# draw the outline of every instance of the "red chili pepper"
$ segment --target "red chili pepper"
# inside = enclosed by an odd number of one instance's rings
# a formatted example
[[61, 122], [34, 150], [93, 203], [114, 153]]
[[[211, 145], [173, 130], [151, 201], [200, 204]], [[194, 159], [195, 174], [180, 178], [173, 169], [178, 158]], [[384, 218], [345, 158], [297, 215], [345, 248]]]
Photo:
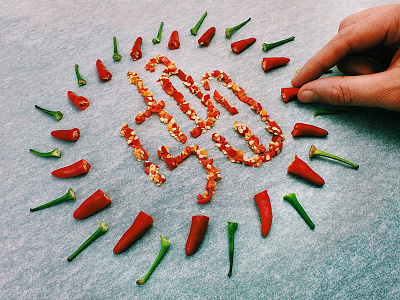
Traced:
[[264, 71], [265, 71], [281, 66], [286, 65], [290, 60], [289, 58], [283, 57], [271, 57], [267, 58], [267, 57], [262, 59], [262, 67]]
[[99, 211], [111, 203], [111, 199], [102, 191], [99, 188], [98, 190], [86, 199], [76, 210], [73, 214], [73, 218], [78, 220], [81, 219], [88, 217]]
[[287, 172], [292, 173], [305, 179], [315, 184], [320, 186], [324, 185], [325, 182], [323, 178], [321, 177], [314, 171], [302, 160], [295, 155], [295, 156], [293, 160], [289, 166]]
[[244, 50], [255, 42], [256, 42], [256, 39], [254, 38], [247, 38], [249, 39], [240, 40], [231, 44], [231, 48], [234, 53], [238, 54]]
[[258, 206], [259, 211], [261, 220], [262, 234], [265, 238], [267, 236], [270, 230], [272, 221], [273, 218], [271, 205], [269, 196], [266, 189], [254, 196], [256, 202]]
[[77, 128], [72, 128], [74, 129], [64, 130], [60, 130], [52, 131], [51, 134], [54, 137], [60, 140], [69, 141], [75, 141], [79, 139], [80, 135], [80, 130]]
[[177, 32], [176, 30], [171, 33], [170, 40], [168, 44], [169, 49], [171, 50], [178, 49], [180, 46], [178, 30]]
[[291, 87], [287, 88], [282, 88], [281, 91], [281, 96], [283, 101], [286, 102], [291, 99], [297, 97], [297, 95], [299, 88]]
[[142, 42], [142, 37], [138, 37], [135, 42], [132, 48], [130, 55], [133, 59], [134, 60], [140, 60], [138, 59], [142, 58], [141, 46]]
[[82, 110], [85, 110], [90, 104], [88, 99], [82, 96], [78, 96], [73, 92], [72, 91], [68, 91], [68, 96], [70, 101], [77, 107]]
[[204, 238], [207, 228], [209, 220], [209, 217], [204, 215], [196, 215], [192, 217], [192, 221], [189, 234], [187, 240], [185, 248], [185, 251], [188, 256], [192, 255], [197, 251], [201, 244]]
[[113, 250], [113, 254], [118, 254], [124, 251], [140, 238], [152, 225], [154, 221], [152, 217], [142, 211], [140, 211], [130, 228], [125, 232], [115, 246]]
[[108, 81], [112, 78], [112, 74], [108, 71], [100, 59], [99, 58], [96, 62], [96, 66], [98, 73], [100, 81], [104, 81], [102, 82]]
[[91, 165], [85, 160], [83, 159], [73, 164], [53, 171], [52, 175], [59, 178], [68, 178], [78, 176], [88, 172], [91, 167]]
[[204, 46], [208, 46], [210, 42], [210, 41], [215, 34], [216, 29], [215, 27], [211, 27], [202, 35], [198, 41], [199, 45]]
[[328, 135], [328, 131], [319, 127], [307, 124], [301, 123], [295, 123], [294, 128], [291, 133], [293, 137], [298, 136], [312, 136], [321, 137], [326, 136]]

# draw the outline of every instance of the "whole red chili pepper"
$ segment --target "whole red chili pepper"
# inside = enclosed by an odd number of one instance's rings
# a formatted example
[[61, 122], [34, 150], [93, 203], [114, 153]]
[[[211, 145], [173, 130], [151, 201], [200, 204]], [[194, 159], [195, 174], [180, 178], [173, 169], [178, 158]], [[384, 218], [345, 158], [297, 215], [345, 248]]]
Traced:
[[88, 99], [82, 96], [78, 96], [73, 92], [72, 91], [68, 91], [68, 96], [70, 101], [77, 107], [82, 110], [85, 110], [90, 104]]
[[115, 246], [113, 250], [113, 254], [118, 254], [122, 252], [132, 245], [136, 241], [151, 227], [154, 221], [152, 217], [142, 211], [140, 211], [130, 228], [125, 232]]
[[102, 82], [108, 81], [112, 78], [112, 74], [108, 71], [100, 59], [99, 58], [96, 62], [96, 66], [98, 73], [98, 74], [100, 81], [104, 81]]
[[178, 49], [180, 46], [178, 30], [177, 32], [176, 30], [172, 32], [170, 38], [168, 45], [169, 49], [171, 50]]
[[291, 133], [293, 137], [298, 136], [312, 136], [321, 137], [326, 136], [328, 135], [328, 131], [319, 127], [312, 125], [301, 123], [295, 123], [294, 128]]
[[238, 54], [240, 53], [255, 42], [256, 42], [256, 39], [254, 38], [247, 38], [249, 39], [240, 40], [231, 44], [231, 48], [234, 53]]
[[254, 196], [256, 202], [258, 206], [261, 220], [262, 235], [265, 237], [267, 236], [270, 230], [273, 216], [272, 214], [272, 210], [269, 196], [266, 189]]
[[293, 160], [289, 166], [287, 172], [292, 173], [305, 179], [315, 184], [320, 186], [324, 185], [325, 182], [323, 178], [321, 177], [314, 171], [302, 160], [295, 155], [295, 156]]
[[262, 59], [262, 67], [264, 71], [265, 71], [281, 66], [286, 65], [288, 62], [289, 64], [290, 59], [285, 57], [271, 57], [267, 58], [267, 57]]
[[91, 165], [85, 160], [83, 159], [73, 164], [53, 171], [52, 175], [59, 178], [68, 178], [78, 176], [88, 172], [91, 167]]
[[216, 30], [216, 28], [215, 27], [211, 27], [202, 35], [198, 41], [198, 44], [202, 46], [208, 46], [210, 42], [210, 41], [215, 34]]
[[204, 238], [207, 228], [209, 220], [209, 217], [204, 215], [197, 215], [192, 217], [192, 221], [190, 229], [185, 248], [185, 251], [188, 256], [192, 255], [197, 251], [201, 244]]
[[132, 48], [130, 55], [133, 59], [134, 60], [140, 60], [138, 59], [142, 58], [141, 46], [142, 42], [142, 37], [138, 37], [135, 42]]
[[88, 217], [99, 211], [111, 203], [111, 199], [102, 191], [99, 188], [97, 191], [90, 196], [77, 208], [73, 214], [73, 218], [78, 220], [81, 219]]
[[284, 102], [288, 102], [288, 100], [292, 99], [296, 97], [297, 97], [297, 93], [299, 89], [300, 88], [290, 87], [288, 88], [282, 88], [281, 91], [281, 95], [282, 99]]
[[69, 141], [75, 141], [79, 139], [80, 135], [80, 130], [77, 128], [72, 128], [74, 129], [64, 130], [60, 130], [52, 131], [51, 134], [54, 137], [60, 140]]

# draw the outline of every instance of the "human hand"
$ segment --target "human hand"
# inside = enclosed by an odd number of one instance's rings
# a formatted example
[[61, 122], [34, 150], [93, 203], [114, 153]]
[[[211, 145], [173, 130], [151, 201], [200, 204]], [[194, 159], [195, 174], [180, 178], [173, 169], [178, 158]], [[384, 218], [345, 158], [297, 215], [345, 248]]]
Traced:
[[[301, 87], [297, 95], [299, 100], [306, 103], [319, 102], [337, 105], [349, 105], [378, 107], [400, 111], [400, 5], [395, 4], [376, 7], [361, 11], [347, 17], [341, 22], [337, 35], [333, 38], [314, 56], [304, 65], [300, 71], [292, 80], [292, 86]], [[326, 71], [336, 65], [345, 74], [358, 76], [329, 77], [317, 79]]]

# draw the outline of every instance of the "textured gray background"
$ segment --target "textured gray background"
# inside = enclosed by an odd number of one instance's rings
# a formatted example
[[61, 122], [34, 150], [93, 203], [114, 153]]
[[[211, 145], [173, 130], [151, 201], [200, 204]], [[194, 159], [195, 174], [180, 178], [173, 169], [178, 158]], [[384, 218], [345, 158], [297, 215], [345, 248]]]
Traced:
[[[106, 1], [17, 1], [2, 1], [0, 13], [1, 113], [0, 210], [1, 226], [0, 299], [211, 299], [383, 299], [399, 298], [399, 180], [400, 114], [377, 109], [361, 109], [359, 114], [313, 117], [313, 111], [322, 105], [305, 105], [294, 101], [284, 104], [280, 98], [280, 88], [288, 86], [295, 72], [334, 35], [341, 20], [350, 13], [390, 1], [257, 1], [163, 1]], [[258, 116], [217, 81], [211, 81], [211, 89], [217, 88], [240, 112], [233, 118], [217, 103], [222, 116], [208, 133], [194, 140], [188, 133], [194, 126], [156, 82], [163, 68], [159, 66], [154, 74], [144, 70], [145, 63], [160, 52], [198, 82], [204, 73], [216, 69], [223, 70], [253, 98], [262, 104], [286, 135], [282, 153], [258, 169], [232, 163], [216, 149], [210, 135], [215, 132], [227, 137], [233, 146], [251, 152], [244, 141], [231, 128], [235, 121], [248, 125], [265, 145], [271, 140]], [[174, 116], [188, 137], [187, 145], [197, 144], [206, 149], [222, 176], [213, 199], [206, 205], [198, 205], [196, 195], [204, 192], [206, 181], [205, 171], [193, 156], [172, 172], [157, 157], [157, 148], [166, 144], [176, 156], [184, 147], [169, 135], [164, 124], [155, 115], [138, 126], [134, 121], [135, 114], [146, 107], [135, 87], [129, 84], [126, 75], [129, 70], [136, 71], [154, 94], [155, 100], [165, 99], [167, 111]], [[150, 180], [118, 131], [125, 122], [135, 129], [152, 161], [160, 165], [160, 173], [166, 175], [168, 181], [159, 188]], [[141, 209], [155, 219], [153, 227], [134, 245], [122, 254], [114, 255], [111, 250]], [[202, 246], [194, 256], [186, 257], [184, 250], [191, 219], [196, 213], [210, 216], [209, 227]], [[109, 207], [84, 220], [74, 220], [71, 213], [99, 187], [114, 201]], [[286, 169], [296, 153], [326, 180], [325, 187], [316, 187], [287, 173]], [[269, 191], [274, 217], [271, 230], [266, 239], [261, 236], [259, 213], [253, 195], [265, 189]], [[68, 179], [52, 178], [51, 171], [83, 158], [93, 166], [86, 176]], [[292, 139], [290, 132], [296, 122], [310, 123], [328, 129], [329, 137]], [[309, 159], [306, 154], [311, 144], [360, 164], [359, 171], [327, 159]], [[173, 242], [164, 259], [144, 286], [137, 286], [135, 282], [145, 274], [159, 251], [161, 234]], [[109, 225], [110, 230], [70, 263], [66, 259], [98, 226], [101, 219]], [[316, 225], [312, 232], [293, 208], [281, 197], [294, 191]], [[233, 276], [229, 279], [227, 221], [238, 221]], [[69, 187], [75, 190], [78, 199], [33, 214], [28, 209], [65, 194]], [[287, 56], [292, 60], [287, 66], [264, 74], [261, 68], [261, 59], [268, 56]], [[75, 143], [58, 141], [50, 136], [51, 130], [80, 127], [82, 137]], [[69, 89], [90, 99], [90, 107], [83, 112], [72, 106], [66, 95]], [[230, 51], [230, 42], [256, 36], [257, 42], [239, 56]], [[113, 75], [112, 81], [103, 83], [98, 80], [95, 62], [100, 58]], [[29, 148], [47, 151], [60, 147], [62, 159], [44, 159], [30, 154]], [[293, 35], [296, 40], [266, 53], [261, 50], [261, 43], [275, 41]], [[200, 48], [196, 40], [211, 26], [217, 27], [216, 34], [208, 48]], [[143, 58], [135, 62], [129, 56], [133, 43], [138, 36], [143, 36]], [[59, 123], [35, 109], [34, 104], [62, 111], [65, 116]], [[205, 110], [195, 97], [191, 97], [176, 77], [173, 82], [187, 97], [200, 116], [205, 118]], [[249, 18], [253, 19], [228, 41], [223, 34], [225, 27], [231, 27]], [[179, 30], [181, 48], [172, 52], [166, 47], [172, 30]], [[117, 36], [122, 61], [112, 62], [112, 36]], [[206, 10], [208, 14], [196, 38], [188, 32]], [[77, 85], [74, 70], [76, 62], [88, 84], [82, 88]], [[153, 45], [150, 41], [156, 36], [161, 20], [165, 23], [161, 44]]]

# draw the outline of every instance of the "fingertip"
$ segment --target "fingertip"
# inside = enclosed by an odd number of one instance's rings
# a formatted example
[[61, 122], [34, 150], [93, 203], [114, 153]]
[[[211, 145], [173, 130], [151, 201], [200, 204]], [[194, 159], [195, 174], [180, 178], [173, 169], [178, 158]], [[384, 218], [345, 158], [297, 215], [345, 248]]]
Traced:
[[300, 90], [297, 96], [298, 100], [304, 103], [311, 103], [318, 102], [319, 100], [317, 95], [314, 91], [310, 90], [304, 90], [302, 91]]

